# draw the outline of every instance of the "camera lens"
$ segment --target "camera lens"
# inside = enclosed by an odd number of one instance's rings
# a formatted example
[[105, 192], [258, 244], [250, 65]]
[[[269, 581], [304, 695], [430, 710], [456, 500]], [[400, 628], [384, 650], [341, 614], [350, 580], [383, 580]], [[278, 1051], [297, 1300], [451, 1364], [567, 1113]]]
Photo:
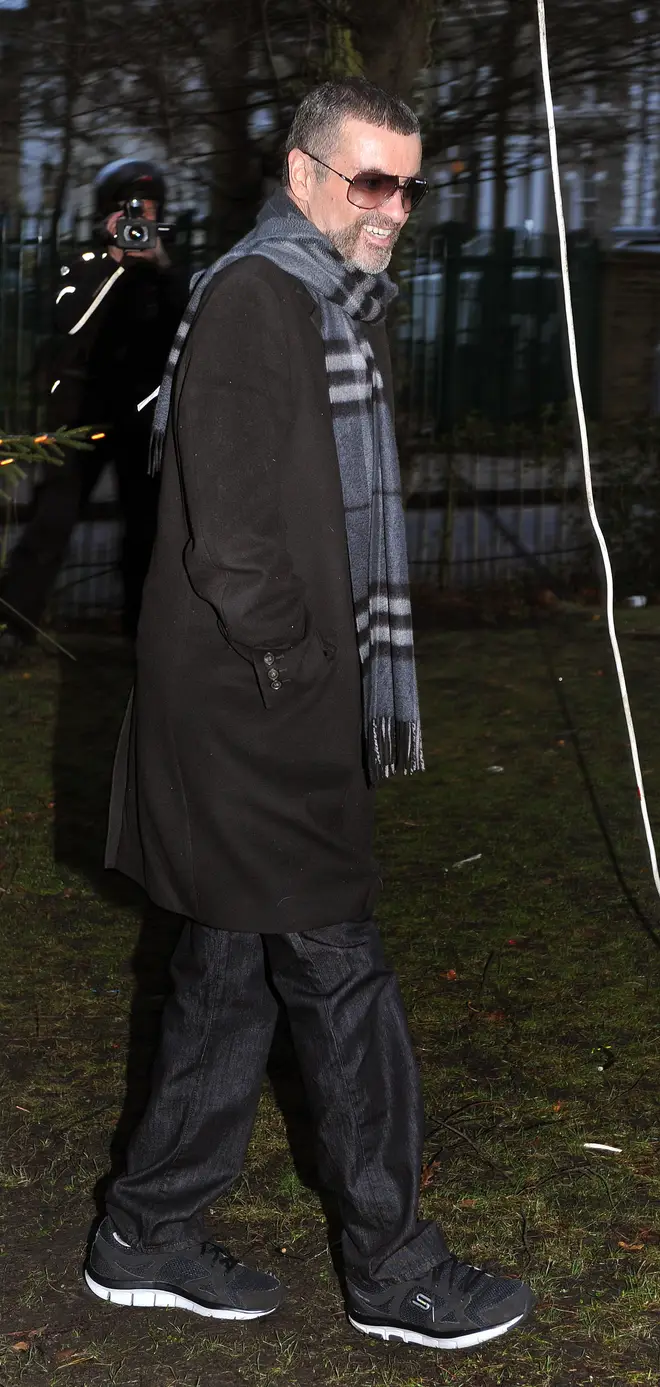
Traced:
[[144, 228], [139, 226], [128, 226], [126, 232], [127, 238], [134, 243], [141, 243], [146, 239], [148, 234]]

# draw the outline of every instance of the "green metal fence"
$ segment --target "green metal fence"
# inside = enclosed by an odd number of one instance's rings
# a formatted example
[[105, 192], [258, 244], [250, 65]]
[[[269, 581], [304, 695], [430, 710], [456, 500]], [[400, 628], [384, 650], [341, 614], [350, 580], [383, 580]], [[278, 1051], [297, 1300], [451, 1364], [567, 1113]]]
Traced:
[[[552, 572], [584, 569], [590, 548], [579, 523], [581, 492], [570, 430], [561, 427], [569, 392], [564, 340], [564, 317], [556, 243], [550, 238], [511, 231], [473, 236], [457, 224], [428, 230], [408, 252], [403, 269], [394, 344], [400, 450], [406, 499], [411, 576], [444, 587], [502, 583], [523, 572], [547, 583]], [[570, 237], [570, 269], [586, 406], [590, 419], [600, 414], [601, 251], [593, 239]]]
[[[513, 230], [470, 238], [462, 226], [452, 225], [431, 230], [411, 250], [401, 276], [401, 295], [395, 347], [403, 428], [409, 443], [433, 440], [476, 414], [496, 424], [537, 421], [567, 400], [569, 392], [564, 357], [564, 323], [556, 248], [547, 237], [524, 236]], [[599, 382], [600, 252], [596, 242], [571, 237], [570, 264], [580, 356], [587, 365], [584, 387], [588, 415], [596, 418], [600, 411]]]
[[[401, 429], [409, 441], [433, 440], [475, 413], [497, 423], [540, 419], [547, 408], [561, 404], [568, 396], [563, 347], [563, 318], [559, 296], [558, 266], [548, 238], [531, 238], [514, 231], [470, 237], [462, 226], [452, 225], [428, 230], [405, 254], [393, 344]], [[60, 226], [54, 241], [48, 218], [0, 216], [0, 423], [5, 430], [31, 429], [40, 404], [34, 367], [40, 344], [50, 332], [53, 290], [61, 257], [90, 245], [90, 225], [81, 218]], [[587, 367], [584, 388], [588, 414], [596, 418], [600, 412], [599, 389], [600, 252], [596, 243], [574, 236], [571, 246], [571, 270], [580, 356]], [[177, 221], [173, 256], [193, 269], [211, 263], [218, 238], [212, 225], [184, 213]]]
[[[544, 465], [540, 448], [519, 447], [506, 457], [488, 441], [488, 426], [499, 433], [523, 424], [532, 432], [568, 399], [556, 246], [548, 239], [512, 231], [476, 236], [455, 224], [429, 229], [402, 250], [399, 278], [401, 290], [391, 331], [412, 575], [447, 585], [506, 578], [534, 555], [557, 565], [570, 559], [572, 548], [570, 514], [576, 497], [574, 464], [567, 452], [564, 469]], [[51, 316], [61, 259], [91, 245], [91, 227], [83, 218], [60, 224], [54, 239], [48, 217], [0, 217], [0, 427], [7, 432], [29, 431], [41, 424], [43, 401], [37, 364], [52, 327]], [[118, 527], [109, 496], [92, 504], [87, 522], [74, 536], [70, 573], [61, 579], [70, 596], [59, 603], [81, 610], [117, 603], [117, 582], [108, 572], [118, 543]], [[587, 411], [592, 418], [599, 416], [599, 333], [601, 254], [595, 242], [574, 236], [570, 248], [571, 274]], [[217, 252], [218, 229], [186, 212], [177, 221], [172, 257], [191, 270], [210, 264]], [[26, 489], [4, 516], [13, 532], [29, 510], [29, 493]], [[475, 421], [481, 427], [482, 441], [475, 444]]]

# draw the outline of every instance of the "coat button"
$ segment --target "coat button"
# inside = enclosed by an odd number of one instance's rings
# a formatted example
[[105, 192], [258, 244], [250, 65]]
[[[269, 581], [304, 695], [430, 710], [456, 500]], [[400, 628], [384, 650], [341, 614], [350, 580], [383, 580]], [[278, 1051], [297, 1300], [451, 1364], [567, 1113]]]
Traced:
[[277, 681], [273, 681], [270, 687], [274, 690], [278, 690], [282, 687], [281, 683], [278, 678], [278, 680]]
[[278, 675], [278, 671], [273, 668], [268, 670], [268, 677], [273, 683], [278, 680], [279, 676]]
[[263, 659], [265, 664], [269, 667], [275, 664], [275, 657], [270, 651], [264, 655]]

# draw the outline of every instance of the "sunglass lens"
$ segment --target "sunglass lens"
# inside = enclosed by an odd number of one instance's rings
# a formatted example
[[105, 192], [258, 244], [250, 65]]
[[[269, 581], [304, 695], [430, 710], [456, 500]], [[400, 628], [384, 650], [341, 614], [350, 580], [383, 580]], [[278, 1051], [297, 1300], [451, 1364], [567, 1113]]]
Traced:
[[407, 212], [415, 209], [419, 204], [427, 191], [428, 185], [426, 180], [422, 179], [411, 179], [404, 190], [404, 208]]
[[416, 207], [425, 195], [428, 185], [425, 179], [412, 178], [402, 185], [394, 175], [362, 173], [355, 176], [348, 189], [348, 199], [352, 204], [367, 210], [373, 210], [388, 201], [401, 185], [404, 209], [408, 213]]
[[348, 190], [348, 198], [351, 203], [365, 209], [374, 209], [391, 197], [397, 187], [398, 181], [394, 175], [364, 173], [356, 175]]

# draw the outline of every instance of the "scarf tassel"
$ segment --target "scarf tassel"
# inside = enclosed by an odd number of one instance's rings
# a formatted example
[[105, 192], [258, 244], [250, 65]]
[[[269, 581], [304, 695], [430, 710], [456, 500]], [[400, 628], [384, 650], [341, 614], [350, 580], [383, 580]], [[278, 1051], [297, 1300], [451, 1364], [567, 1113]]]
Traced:
[[425, 770], [421, 738], [421, 727], [419, 722], [398, 721], [388, 716], [381, 716], [370, 720], [368, 742], [368, 767], [370, 783], [375, 784], [399, 772], [405, 775]]

